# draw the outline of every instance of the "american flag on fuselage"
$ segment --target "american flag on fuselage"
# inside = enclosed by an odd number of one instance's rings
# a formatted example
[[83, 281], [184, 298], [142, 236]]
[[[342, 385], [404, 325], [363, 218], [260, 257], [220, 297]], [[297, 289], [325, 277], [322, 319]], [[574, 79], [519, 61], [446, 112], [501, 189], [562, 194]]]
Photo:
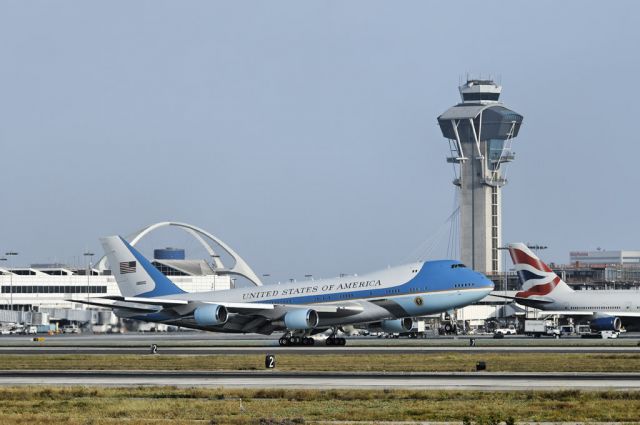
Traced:
[[127, 262], [120, 262], [119, 265], [120, 274], [132, 273], [136, 272], [136, 261], [129, 261]]

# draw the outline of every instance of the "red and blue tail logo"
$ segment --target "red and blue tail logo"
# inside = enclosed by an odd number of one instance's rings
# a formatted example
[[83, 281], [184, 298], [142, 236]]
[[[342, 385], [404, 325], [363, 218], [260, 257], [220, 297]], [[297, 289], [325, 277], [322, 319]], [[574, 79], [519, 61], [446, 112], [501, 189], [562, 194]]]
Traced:
[[533, 296], [544, 296], [559, 288], [570, 290], [567, 284], [531, 251], [525, 244], [519, 243], [509, 244], [509, 251], [523, 289], [515, 295], [519, 298], [527, 298]]

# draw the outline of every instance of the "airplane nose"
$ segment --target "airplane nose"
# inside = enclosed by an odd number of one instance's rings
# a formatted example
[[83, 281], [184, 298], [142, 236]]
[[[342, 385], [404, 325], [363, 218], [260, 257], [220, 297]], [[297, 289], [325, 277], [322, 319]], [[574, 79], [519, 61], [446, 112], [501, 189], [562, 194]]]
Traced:
[[485, 279], [484, 277], [485, 283], [488, 288], [489, 292], [493, 291], [495, 288], [495, 283], [489, 279], [485, 277]]
[[483, 274], [479, 273], [478, 274], [480, 278], [478, 283], [479, 283], [481, 287], [486, 288], [488, 292], [494, 291], [495, 283], [488, 278]]

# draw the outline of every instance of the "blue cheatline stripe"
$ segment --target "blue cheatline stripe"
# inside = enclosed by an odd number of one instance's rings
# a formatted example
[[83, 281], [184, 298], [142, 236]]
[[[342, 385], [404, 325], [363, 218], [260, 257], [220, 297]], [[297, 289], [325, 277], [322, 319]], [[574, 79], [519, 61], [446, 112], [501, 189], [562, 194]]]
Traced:
[[187, 293], [176, 285], [156, 268], [139, 252], [121, 237], [119, 237], [134, 256], [138, 262], [150, 276], [156, 285], [153, 290], [148, 292], [136, 295], [140, 297], [154, 297], [180, 294]]
[[[454, 284], [465, 283], [474, 283], [470, 288], [479, 289], [484, 288], [488, 289], [493, 288], [493, 284], [486, 277], [479, 273], [467, 268], [451, 268], [451, 265], [460, 263], [451, 259], [425, 262], [419, 272], [407, 282], [401, 283], [394, 286], [377, 289], [369, 289], [328, 293], [282, 298], [265, 298], [258, 301], [250, 300], [245, 302], [262, 302], [278, 304], [305, 304], [350, 301], [366, 298], [378, 298], [395, 297], [404, 295], [409, 296], [426, 293], [459, 289]], [[348, 293], [352, 296], [346, 298], [341, 296]], [[390, 294], [389, 289], [399, 290]]]

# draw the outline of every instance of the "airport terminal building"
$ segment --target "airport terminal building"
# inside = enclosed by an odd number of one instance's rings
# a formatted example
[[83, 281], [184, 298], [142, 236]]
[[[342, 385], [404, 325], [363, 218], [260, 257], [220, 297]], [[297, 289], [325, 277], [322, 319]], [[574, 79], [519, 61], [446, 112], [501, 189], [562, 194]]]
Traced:
[[[95, 265], [85, 269], [69, 267], [62, 264], [34, 264], [29, 267], [9, 267], [4, 264], [0, 268], [0, 322], [39, 324], [72, 322], [94, 326], [93, 330], [103, 332], [119, 322], [111, 310], [88, 306], [73, 300], [85, 300], [92, 297], [120, 296], [120, 291], [105, 258], [100, 258]], [[146, 227], [127, 239], [134, 246], [146, 235], [156, 229], [167, 226], [179, 227], [195, 237], [207, 249], [210, 259], [187, 259], [183, 248], [165, 248], [155, 249], [152, 264], [185, 292], [199, 292], [225, 290], [235, 287], [235, 279], [240, 276], [256, 286], [263, 284], [242, 258], [226, 244], [203, 230], [185, 223], [163, 222]], [[640, 286], [640, 264], [630, 260], [639, 252], [635, 251], [597, 251], [601, 257], [591, 256], [601, 262], [604, 254], [610, 264], [589, 263], [583, 260], [587, 255], [567, 266], [551, 266], [572, 287], [583, 290], [609, 288], [638, 290]], [[486, 328], [487, 321], [512, 321], [535, 315], [535, 310], [523, 308], [503, 298], [489, 296], [475, 304], [457, 310], [453, 317], [467, 329]], [[495, 291], [503, 295], [513, 296], [520, 286], [516, 274], [510, 272], [491, 276], [495, 284]], [[218, 252], [221, 248], [229, 254], [235, 263], [230, 267], [222, 263]], [[570, 259], [578, 258], [573, 251]]]
[[[6, 260], [0, 263], [0, 322], [42, 324], [38, 322], [63, 321], [89, 323], [100, 325], [113, 324], [115, 319], [111, 311], [87, 306], [72, 300], [84, 300], [93, 297], [120, 296], [120, 291], [104, 256], [89, 268], [75, 268], [60, 264], [34, 264], [29, 267], [9, 267]], [[194, 237], [206, 249], [210, 256], [208, 260], [199, 260], [187, 259], [183, 249], [169, 248], [155, 249], [152, 264], [183, 290], [189, 292], [198, 292], [222, 290], [233, 288], [237, 277], [241, 277], [255, 284], [262, 284], [256, 275], [239, 255], [216, 237], [197, 227], [185, 223], [163, 222], [146, 227], [127, 239], [134, 246], [149, 233], [159, 228], [170, 226], [181, 228]], [[218, 253], [221, 248], [236, 262], [230, 267], [223, 264]]]
[[[0, 265], [0, 322], [38, 324], [74, 322], [83, 325], [92, 325], [94, 331], [103, 332], [119, 322], [111, 310], [90, 306], [73, 300], [86, 300], [93, 297], [117, 296], [121, 294], [106, 258], [100, 258], [95, 265], [86, 268], [74, 268], [59, 264], [34, 264], [29, 267], [10, 267], [5, 264]], [[156, 229], [167, 226], [173, 226], [183, 229], [201, 243], [210, 255], [208, 259], [187, 259], [183, 249], [175, 248], [155, 249], [152, 264], [185, 292], [198, 292], [224, 290], [235, 287], [236, 278], [242, 278], [255, 285], [262, 285], [261, 281], [243, 259], [227, 245], [206, 231], [185, 223], [165, 222], [148, 226], [126, 239], [134, 246], [145, 236]], [[492, 302], [485, 302], [459, 310], [455, 317], [471, 326], [479, 326], [496, 312], [495, 305], [502, 304], [503, 300], [497, 299]], [[220, 248], [230, 255], [235, 264], [229, 265], [223, 264], [218, 253]]]

